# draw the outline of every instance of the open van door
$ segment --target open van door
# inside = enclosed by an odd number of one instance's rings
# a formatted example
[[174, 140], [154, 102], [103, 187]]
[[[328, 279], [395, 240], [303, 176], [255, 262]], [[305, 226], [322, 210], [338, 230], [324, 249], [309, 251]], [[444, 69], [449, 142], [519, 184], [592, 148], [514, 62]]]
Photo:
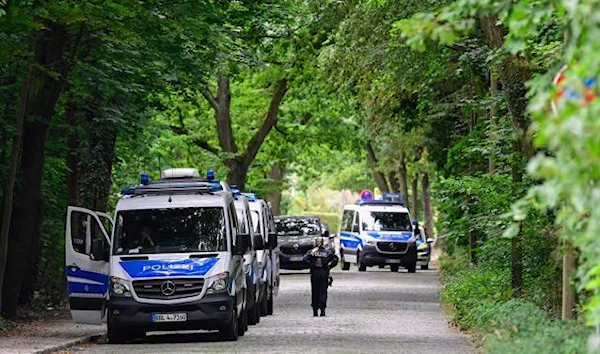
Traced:
[[65, 245], [65, 273], [67, 277], [71, 315], [76, 323], [102, 324], [106, 301], [108, 296], [109, 277], [110, 238], [105, 226], [113, 227], [113, 219], [105, 213], [95, 212], [84, 208], [69, 206], [67, 210]]

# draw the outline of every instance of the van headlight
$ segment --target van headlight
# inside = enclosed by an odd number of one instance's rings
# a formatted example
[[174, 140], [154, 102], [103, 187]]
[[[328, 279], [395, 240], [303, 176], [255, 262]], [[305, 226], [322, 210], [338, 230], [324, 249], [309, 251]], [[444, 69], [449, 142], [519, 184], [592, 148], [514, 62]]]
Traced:
[[206, 293], [209, 294], [217, 293], [222, 292], [226, 290], [228, 285], [229, 273], [227, 272], [222, 272], [224, 273], [220, 273], [215, 276], [209, 278], [209, 286]]
[[110, 280], [110, 288], [111, 296], [120, 297], [131, 297], [132, 295], [127, 284], [126, 285], [127, 281], [123, 279], [116, 277], [111, 277]]
[[417, 250], [421, 251], [426, 250], [427, 250], [428, 243], [424, 242], [419, 245], [418, 244]]

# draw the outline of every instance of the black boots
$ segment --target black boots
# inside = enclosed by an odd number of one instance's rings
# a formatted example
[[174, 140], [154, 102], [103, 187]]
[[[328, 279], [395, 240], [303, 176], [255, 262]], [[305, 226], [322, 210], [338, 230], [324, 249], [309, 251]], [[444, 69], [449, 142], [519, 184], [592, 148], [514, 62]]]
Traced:
[[313, 316], [316, 317], [318, 316], [318, 310], [317, 308], [313, 308]]
[[[325, 309], [321, 309], [320, 317], [321, 315], [321, 317], [325, 317], [326, 316], [325, 311]], [[316, 314], [316, 311], [315, 312]]]
[[[315, 317], [319, 316], [318, 311], [318, 309], [317, 308], [313, 308], [313, 316]], [[325, 317], [326, 316], [325, 311], [325, 309], [321, 309], [320, 311], [320, 315], [321, 317]]]

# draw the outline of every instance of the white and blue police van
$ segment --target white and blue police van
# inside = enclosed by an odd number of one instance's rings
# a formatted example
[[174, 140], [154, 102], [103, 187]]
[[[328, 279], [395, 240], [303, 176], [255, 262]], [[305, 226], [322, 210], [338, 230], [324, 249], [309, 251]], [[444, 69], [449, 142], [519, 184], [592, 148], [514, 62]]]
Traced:
[[260, 296], [261, 282], [259, 271], [260, 270], [257, 252], [264, 250], [264, 242], [260, 234], [255, 233], [248, 201], [246, 197], [241, 193], [237, 187], [232, 185], [231, 190], [235, 200], [234, 202], [238, 218], [238, 222], [242, 233], [250, 235], [251, 244], [244, 256], [244, 267], [246, 275], [246, 281], [248, 294], [247, 298], [248, 304], [247, 315], [248, 313], [248, 324], [253, 325], [260, 322]]
[[278, 293], [280, 280], [279, 269], [279, 257], [277, 241], [277, 235], [272, 210], [270, 205], [262, 199], [257, 199], [255, 194], [251, 193], [241, 193], [248, 198], [250, 207], [253, 224], [255, 229], [255, 233], [259, 234], [263, 239], [265, 246], [263, 250], [257, 250], [257, 257], [259, 261], [261, 286], [259, 299], [261, 315], [264, 316], [273, 314], [273, 306], [274, 298]]
[[400, 202], [392, 200], [360, 200], [355, 204], [345, 205], [342, 214], [339, 236], [339, 250], [342, 270], [349, 270], [351, 262], [357, 265], [359, 271], [365, 271], [368, 266], [390, 266], [392, 272], [397, 272], [401, 266], [407, 269], [409, 273], [415, 273], [417, 262], [417, 241], [408, 209]]
[[167, 171], [159, 181], [150, 181], [147, 175], [142, 175], [142, 184], [122, 191], [123, 197], [118, 201], [113, 220], [109, 215], [77, 207], [68, 207], [66, 225], [65, 263], [72, 318], [79, 323], [107, 323], [109, 342], [121, 343], [153, 331], [201, 330], [218, 330], [225, 340], [236, 340], [247, 328], [246, 299], [246, 281], [243, 257], [249, 245], [249, 234], [241, 232], [231, 192], [224, 191], [221, 182], [200, 178], [197, 171], [188, 168], [183, 174], [178, 171]]

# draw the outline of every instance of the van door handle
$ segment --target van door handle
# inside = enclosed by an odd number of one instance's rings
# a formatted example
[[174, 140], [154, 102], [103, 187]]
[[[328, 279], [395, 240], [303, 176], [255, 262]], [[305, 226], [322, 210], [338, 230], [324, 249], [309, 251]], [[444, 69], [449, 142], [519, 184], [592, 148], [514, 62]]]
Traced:
[[75, 263], [72, 264], [67, 266], [69, 268], [73, 269], [74, 271], [76, 270], [80, 270], [80, 267]]

